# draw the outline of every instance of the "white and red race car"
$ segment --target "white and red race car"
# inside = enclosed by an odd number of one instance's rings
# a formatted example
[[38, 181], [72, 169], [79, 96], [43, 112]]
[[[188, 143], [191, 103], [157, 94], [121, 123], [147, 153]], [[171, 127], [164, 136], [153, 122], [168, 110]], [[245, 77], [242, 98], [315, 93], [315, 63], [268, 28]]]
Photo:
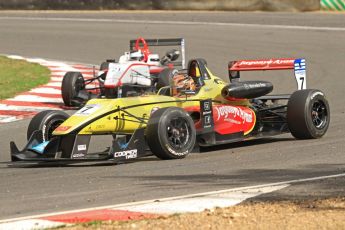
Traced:
[[[136, 40], [130, 40], [130, 52], [125, 52], [116, 63], [115, 60], [108, 60], [102, 63], [97, 75], [94, 70], [94, 76], [86, 79], [80, 72], [68, 72], [64, 75], [61, 88], [63, 101], [66, 106], [79, 107], [83, 105], [91, 98], [115, 98], [133, 96], [137, 96], [144, 93], [151, 92], [157, 92], [160, 88], [169, 85], [169, 77], [175, 72], [177, 68], [185, 69], [185, 43], [183, 38], [163, 39], [145, 39], [141, 37]], [[149, 47], [153, 46], [174, 46], [178, 49], [169, 50], [161, 59], [157, 53], [152, 53]]]

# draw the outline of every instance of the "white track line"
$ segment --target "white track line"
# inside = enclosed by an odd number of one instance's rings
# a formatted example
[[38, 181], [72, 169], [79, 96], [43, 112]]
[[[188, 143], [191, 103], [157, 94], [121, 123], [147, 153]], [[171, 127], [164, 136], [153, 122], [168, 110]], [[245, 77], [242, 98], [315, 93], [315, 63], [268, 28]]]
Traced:
[[7, 123], [17, 121], [22, 119], [15, 117], [17, 116], [12, 116], [0, 115], [0, 124], [3, 123]]
[[61, 82], [50, 82], [45, 85], [47, 86], [52, 86], [57, 87], [61, 87]]
[[7, 101], [13, 101], [30, 102], [35, 102], [52, 103], [63, 103], [63, 100], [59, 98], [51, 98], [42, 96], [30, 95], [19, 95], [13, 98], [7, 99]]
[[[141, 213], [141, 215], [146, 215], [150, 214], [159, 215], [163, 215], [177, 213], [196, 212], [200, 212], [206, 209], [213, 209], [216, 207], [226, 207], [233, 206], [249, 198], [282, 189], [289, 185], [282, 185], [278, 186], [256, 189], [250, 189], [241, 191], [218, 194], [217, 195], [183, 199], [161, 202], [153, 202], [141, 205], [124, 207], [120, 209], [106, 209], [102, 210], [106, 216], [108, 212], [110, 218], [117, 218], [112, 211], [120, 213], [127, 211], [128, 213]], [[20, 229], [25, 230], [40, 229], [56, 227], [65, 225], [69, 225], [69, 221], [64, 222], [66, 219], [55, 216], [50, 216], [51, 220], [44, 220], [44, 218], [38, 218], [7, 222], [8, 223], [0, 223], [0, 229]], [[64, 216], [69, 220], [73, 219], [77, 219], [80, 215], [80, 213], [70, 213]], [[94, 215], [93, 211], [89, 211], [81, 213], [90, 216]], [[130, 214], [127, 218], [131, 218]]]
[[[14, 105], [10, 105], [0, 104], [0, 110], [14, 111], [31, 112], [39, 112], [43, 110], [52, 110], [50, 109], [58, 110], [62, 110], [61, 108], [53, 107], [35, 106], [26, 106]], [[7, 116], [7, 115], [1, 115], [3, 116]]]
[[168, 21], [146, 20], [135, 20], [113, 19], [102, 19], [80, 18], [54, 18], [26, 17], [0, 17], [0, 19], [11, 20], [20, 20], [43, 21], [63, 21], [86, 22], [103, 22], [122, 23], [145, 24], [153, 24], [176, 25], [196, 25], [219, 26], [223, 26], [246, 27], [250, 27], [276, 29], [292, 29], [296, 30], [319, 31], [345, 31], [345, 28], [341, 27], [328, 27], [306, 26], [284, 25], [269, 25], [265, 24], [243, 23], [238, 23], [216, 22], [204, 22], [182, 21]]
[[117, 210], [124, 210], [134, 212], [148, 213], [157, 214], [171, 214], [178, 213], [197, 212], [201, 212], [207, 209], [213, 209], [216, 207], [223, 208], [233, 206], [238, 204], [242, 202], [247, 199], [264, 194], [280, 190], [289, 186], [289, 184], [283, 184], [285, 185], [271, 186], [252, 189], [248, 189], [236, 191], [228, 191], [211, 195], [199, 196], [195, 197], [164, 201], [154, 202], [144, 204], [125, 207], [121, 208], [117, 208]]
[[1, 230], [31, 230], [46, 229], [50, 229], [64, 226], [68, 226], [68, 224], [59, 222], [50, 221], [46, 220], [34, 219], [29, 219], [27, 220], [23, 220], [13, 223], [7, 223], [1, 224], [0, 229]]
[[30, 90], [29, 92], [37, 93], [48, 94], [54, 94], [61, 95], [61, 90], [59, 90], [52, 88], [38, 87], [40, 88], [35, 88]]
[[60, 212], [29, 216], [17, 218], [8, 219], [4, 220], [0, 220], [0, 223], [23, 220], [28, 219], [35, 219], [54, 215], [58, 215], [90, 211], [105, 209], [123, 209], [146, 204], [157, 202], [173, 201], [181, 199], [195, 198], [199, 197], [216, 195], [224, 193], [235, 192], [243, 191], [253, 189], [258, 189], [270, 187], [281, 186], [304, 182], [308, 182], [320, 180], [341, 177], [345, 177], [345, 172], [340, 174], [336, 174], [309, 178], [298, 179], [278, 182], [273, 183], [263, 184], [253, 186], [249, 186], [234, 188], [215, 191], [178, 196], [165, 198], [150, 200], [135, 202], [114, 205], [110, 205], [91, 208], [81, 209], [69, 211]]

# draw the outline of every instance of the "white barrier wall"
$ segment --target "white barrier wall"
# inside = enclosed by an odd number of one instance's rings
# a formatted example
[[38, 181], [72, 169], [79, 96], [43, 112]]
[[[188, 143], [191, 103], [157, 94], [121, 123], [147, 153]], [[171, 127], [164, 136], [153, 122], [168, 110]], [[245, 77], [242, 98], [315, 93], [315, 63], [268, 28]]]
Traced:
[[[0, 1], [0, 9], [11, 9], [44, 10], [87, 10], [94, 9], [92, 10], [123, 9], [134, 9], [143, 10], [147, 9], [168, 10], [220, 10], [243, 11], [314, 11], [320, 9], [320, 0], [186, 0], [108, 0], [28, 0], [7, 0], [5, 1]], [[326, 0], [329, 1], [345, 1], [343, 0]]]

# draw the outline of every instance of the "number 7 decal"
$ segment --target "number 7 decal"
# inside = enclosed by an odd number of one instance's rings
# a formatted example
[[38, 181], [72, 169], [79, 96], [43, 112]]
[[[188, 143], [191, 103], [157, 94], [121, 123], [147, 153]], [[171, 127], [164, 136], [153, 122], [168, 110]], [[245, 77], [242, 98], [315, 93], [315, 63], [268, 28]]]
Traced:
[[294, 72], [297, 83], [298, 90], [306, 89], [306, 66], [305, 59], [296, 59], [294, 62]]
[[85, 116], [89, 115], [93, 113], [99, 109], [100, 107], [100, 105], [96, 104], [91, 104], [84, 106], [84, 107], [77, 111], [74, 115]]

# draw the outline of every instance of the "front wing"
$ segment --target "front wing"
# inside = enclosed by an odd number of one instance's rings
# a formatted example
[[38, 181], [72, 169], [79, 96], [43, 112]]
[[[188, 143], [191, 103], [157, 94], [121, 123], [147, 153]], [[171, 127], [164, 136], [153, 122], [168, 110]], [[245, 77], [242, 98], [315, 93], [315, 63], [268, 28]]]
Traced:
[[110, 147], [106, 151], [92, 154], [88, 153], [91, 135], [73, 135], [57, 136], [52, 139], [40, 150], [40, 145], [44, 144], [42, 131], [35, 131], [29, 140], [27, 145], [21, 150], [19, 150], [14, 142], [10, 142], [11, 158], [12, 162], [22, 161], [39, 162], [72, 162], [99, 161], [105, 161], [109, 160], [116, 162], [143, 157], [149, 155], [146, 150], [147, 148], [144, 135], [144, 129], [137, 129], [133, 134], [128, 142], [126, 140], [126, 136], [114, 137]]

